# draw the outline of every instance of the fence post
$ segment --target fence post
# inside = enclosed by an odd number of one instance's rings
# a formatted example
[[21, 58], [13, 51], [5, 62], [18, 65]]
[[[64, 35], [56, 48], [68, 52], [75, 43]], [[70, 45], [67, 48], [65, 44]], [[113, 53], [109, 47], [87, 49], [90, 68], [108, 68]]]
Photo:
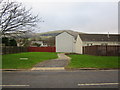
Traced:
[[106, 44], [106, 56], [108, 56], [107, 50], [108, 52], [107, 48], [108, 46]]
[[81, 47], [83, 48], [83, 54], [85, 54], [85, 46]]
[[6, 47], [5, 45], [4, 50], [5, 50], [4, 54], [7, 54]]

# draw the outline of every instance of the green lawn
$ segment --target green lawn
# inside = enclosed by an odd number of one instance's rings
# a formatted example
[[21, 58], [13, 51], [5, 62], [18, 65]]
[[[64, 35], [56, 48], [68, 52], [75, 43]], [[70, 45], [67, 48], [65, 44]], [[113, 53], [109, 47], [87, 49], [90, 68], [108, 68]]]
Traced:
[[69, 68], [118, 68], [118, 62], [119, 58], [118, 60], [119, 57], [115, 56], [97, 56], [83, 55], [67, 55], [72, 58], [68, 66], [66, 67]]
[[[2, 55], [2, 68], [5, 69], [22, 69], [31, 68], [36, 64], [42, 61], [46, 60], [53, 59], [57, 58], [57, 53], [47, 52], [27, 52], [25, 53], [11, 54], [6, 55]], [[28, 60], [23, 59], [25, 58], [28, 58]]]

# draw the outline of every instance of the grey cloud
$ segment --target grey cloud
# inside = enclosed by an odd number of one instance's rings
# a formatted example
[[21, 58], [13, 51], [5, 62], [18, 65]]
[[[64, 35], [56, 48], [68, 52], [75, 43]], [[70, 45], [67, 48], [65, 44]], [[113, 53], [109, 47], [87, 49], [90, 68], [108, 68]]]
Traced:
[[[90, 32], [103, 33], [108, 32], [113, 33], [117, 33], [118, 27], [118, 10], [117, 3], [111, 2], [86, 2], [78, 2], [70, 3], [72, 2], [64, 3], [40, 3], [34, 2], [36, 3], [30, 3], [29, 1], [29, 6], [30, 4], [33, 8], [33, 12], [36, 14], [38, 13], [40, 14], [40, 18], [41, 16], [45, 22], [44, 23], [40, 23], [39, 26], [41, 27], [40, 32], [43, 32], [53, 30], [72, 29], [76, 29], [77, 31]], [[26, 3], [28, 3], [27, 1]]]

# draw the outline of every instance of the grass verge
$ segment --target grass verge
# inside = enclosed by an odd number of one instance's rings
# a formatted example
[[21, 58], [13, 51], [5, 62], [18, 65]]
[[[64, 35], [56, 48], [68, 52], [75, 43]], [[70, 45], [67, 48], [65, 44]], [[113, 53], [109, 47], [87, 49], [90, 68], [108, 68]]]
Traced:
[[118, 63], [119, 58], [118, 60], [119, 57], [115, 56], [98, 56], [84, 55], [67, 55], [72, 58], [71, 59], [71, 60], [69, 64], [66, 68], [72, 68], [70, 69], [75, 68], [120, 68], [120, 66]]
[[2, 55], [2, 68], [5, 69], [24, 69], [31, 68], [36, 64], [45, 60], [53, 59], [57, 58], [57, 53], [47, 52], [28, 52], [24, 53], [20, 53], [14, 54]]

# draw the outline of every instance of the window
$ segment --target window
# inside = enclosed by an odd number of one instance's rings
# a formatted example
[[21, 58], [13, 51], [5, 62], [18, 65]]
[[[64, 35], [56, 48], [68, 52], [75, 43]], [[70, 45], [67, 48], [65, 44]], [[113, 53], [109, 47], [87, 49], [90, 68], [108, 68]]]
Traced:
[[94, 44], [92, 43], [87, 43], [87, 46], [92, 46]]

